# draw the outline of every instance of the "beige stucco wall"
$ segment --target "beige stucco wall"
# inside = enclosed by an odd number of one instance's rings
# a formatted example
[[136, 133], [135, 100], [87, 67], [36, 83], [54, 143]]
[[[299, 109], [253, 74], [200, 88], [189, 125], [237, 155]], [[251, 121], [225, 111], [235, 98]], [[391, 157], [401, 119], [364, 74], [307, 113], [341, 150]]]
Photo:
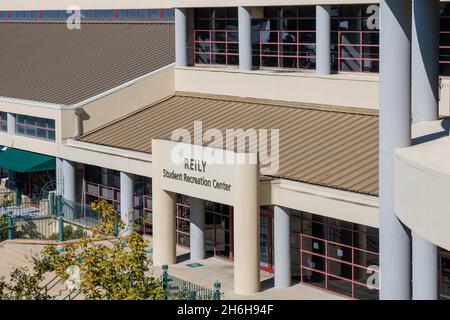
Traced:
[[[321, 104], [372, 109], [379, 109], [379, 74], [344, 73], [325, 76], [319, 76], [312, 72], [290, 72], [261, 70], [242, 72], [234, 68], [217, 68], [194, 67], [190, 68], [175, 68], [175, 91], [189, 92], [274, 100]], [[441, 84], [440, 115], [450, 116], [450, 78], [443, 78]]]
[[404, 224], [417, 233], [440, 247], [450, 250], [450, 239], [449, 235], [450, 225], [450, 207], [448, 194], [450, 189], [450, 147], [450, 137], [444, 137], [434, 141], [412, 147], [397, 150], [395, 157], [395, 213]]
[[167, 97], [174, 93], [174, 73], [173, 66], [168, 66], [154, 72], [142, 79], [122, 89], [102, 97], [83, 106], [85, 114], [81, 116], [84, 120], [82, 122], [82, 128], [83, 132], [88, 132], [103, 125], [129, 114], [157, 101]]
[[378, 197], [360, 194], [298, 182], [283, 180], [276, 180], [274, 181], [261, 183], [261, 205], [276, 205], [295, 210], [313, 213], [327, 217], [378, 228], [379, 227], [378, 202]]
[[191, 68], [176, 68], [175, 88], [177, 91], [236, 96], [241, 97], [323, 104], [374, 109], [378, 107], [379, 96], [378, 89], [378, 75], [342, 74], [326, 76], [318, 76], [314, 73], [304, 72], [282, 72], [260, 71], [240, 72], [235, 69]]
[[147, 177], [151, 177], [152, 168], [151, 155], [103, 146], [96, 145], [69, 140], [66, 144], [60, 147], [59, 153], [62, 158], [76, 162], [125, 172]]

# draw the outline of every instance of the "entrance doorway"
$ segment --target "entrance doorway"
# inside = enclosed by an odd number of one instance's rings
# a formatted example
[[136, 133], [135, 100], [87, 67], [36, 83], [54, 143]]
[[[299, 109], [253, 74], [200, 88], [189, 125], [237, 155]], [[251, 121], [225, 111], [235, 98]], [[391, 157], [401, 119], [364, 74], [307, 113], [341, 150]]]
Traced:
[[450, 252], [444, 250], [440, 250], [439, 255], [439, 265], [440, 283], [440, 299], [443, 300], [450, 300]]
[[274, 272], [273, 265], [273, 220], [274, 216], [272, 212], [262, 209], [261, 208], [260, 215], [260, 268], [265, 271], [272, 273]]
[[[229, 206], [217, 203], [209, 202], [205, 202], [205, 247], [207, 255], [223, 258], [229, 260], [233, 260], [233, 235], [232, 231], [233, 217], [233, 208]], [[187, 248], [190, 248], [190, 197], [182, 195], [177, 195], [177, 215], [176, 219], [177, 233], [177, 244]]]

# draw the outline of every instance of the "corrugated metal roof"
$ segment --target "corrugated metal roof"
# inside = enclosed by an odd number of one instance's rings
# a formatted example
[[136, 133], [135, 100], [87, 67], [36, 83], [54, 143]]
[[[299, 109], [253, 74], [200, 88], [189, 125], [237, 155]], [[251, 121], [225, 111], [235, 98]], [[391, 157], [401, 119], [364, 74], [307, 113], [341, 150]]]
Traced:
[[68, 30], [66, 23], [0, 22], [0, 96], [21, 99], [70, 105], [79, 102], [130, 81], [174, 62], [174, 23], [81, 23], [81, 30]]
[[151, 138], [170, 138], [171, 132], [177, 128], [184, 128], [192, 131], [194, 120], [202, 121], [204, 131], [210, 128], [216, 128], [222, 130], [234, 128], [280, 129], [280, 168], [277, 177], [362, 193], [376, 195], [378, 191], [378, 112], [324, 106], [288, 104], [232, 98], [193, 96], [178, 94], [165, 100], [96, 130], [81, 137], [81, 141], [143, 152], [151, 153]]

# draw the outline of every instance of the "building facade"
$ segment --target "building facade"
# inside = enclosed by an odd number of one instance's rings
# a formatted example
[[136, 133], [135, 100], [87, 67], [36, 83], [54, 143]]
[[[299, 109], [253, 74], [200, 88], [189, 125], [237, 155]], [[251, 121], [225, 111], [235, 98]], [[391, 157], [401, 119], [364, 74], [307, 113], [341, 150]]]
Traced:
[[[450, 74], [450, 4], [436, 0], [329, 1], [291, 0], [181, 1], [113, 1], [108, 7], [80, 0], [81, 28], [73, 31], [66, 28], [67, 4], [40, 3], [33, 8], [26, 4], [9, 3], [0, 11], [0, 38], [7, 49], [0, 53], [4, 73], [0, 77], [0, 145], [7, 147], [0, 154], [0, 167], [9, 170], [6, 187], [15, 188], [32, 199], [34, 186], [55, 181], [54, 188], [68, 201], [85, 205], [103, 199], [113, 204], [128, 225], [139, 220], [143, 233], [152, 236], [154, 264], [176, 264], [176, 245], [189, 248], [193, 262], [213, 256], [234, 262], [234, 289], [237, 294], [256, 294], [260, 289], [260, 270], [275, 274], [275, 287], [284, 288], [299, 282], [355, 299], [450, 299], [449, 251], [450, 206], [446, 200], [450, 170], [443, 159], [449, 154]], [[189, 138], [188, 148], [200, 151], [173, 163], [174, 136]], [[258, 162], [220, 164], [203, 157], [216, 152], [232, 157], [255, 156]], [[17, 168], [6, 154], [16, 150], [28, 152], [36, 168]], [[39, 167], [44, 156], [55, 160], [52, 165]], [[270, 146], [268, 154], [261, 151], [263, 141]], [[231, 128], [232, 145], [224, 144]]]

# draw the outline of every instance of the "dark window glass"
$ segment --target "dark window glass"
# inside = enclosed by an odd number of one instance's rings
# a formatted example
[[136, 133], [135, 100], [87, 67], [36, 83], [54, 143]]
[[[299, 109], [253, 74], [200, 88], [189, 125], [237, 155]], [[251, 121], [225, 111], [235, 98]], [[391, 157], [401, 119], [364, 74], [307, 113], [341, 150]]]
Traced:
[[149, 17], [154, 18], [156, 19], [160, 17], [160, 10], [156, 9], [150, 9], [149, 12]]
[[173, 18], [174, 16], [174, 10], [170, 9], [164, 9], [163, 12], [163, 17], [166, 18]]
[[149, 16], [148, 11], [149, 10], [141, 9], [139, 10], [138, 11], [138, 17], [141, 18], [147, 18]]

